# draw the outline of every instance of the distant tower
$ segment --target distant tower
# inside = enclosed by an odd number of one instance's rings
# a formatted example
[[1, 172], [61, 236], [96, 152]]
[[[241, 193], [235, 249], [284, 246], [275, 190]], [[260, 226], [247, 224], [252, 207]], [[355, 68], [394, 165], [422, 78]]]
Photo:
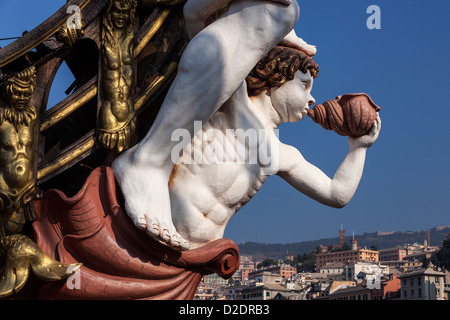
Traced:
[[354, 233], [353, 236], [351, 240], [351, 249], [352, 251], [356, 251], [358, 248], [357, 241], [354, 237]]
[[345, 242], [345, 229], [344, 231], [343, 227], [341, 223], [341, 229], [339, 231], [339, 246], [342, 247], [344, 246]]

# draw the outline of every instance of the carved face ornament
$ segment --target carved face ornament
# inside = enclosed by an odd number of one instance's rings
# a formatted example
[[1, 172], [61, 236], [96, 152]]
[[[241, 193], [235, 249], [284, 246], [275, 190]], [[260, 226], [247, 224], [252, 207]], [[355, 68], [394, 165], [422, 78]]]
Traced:
[[133, 0], [115, 0], [112, 8], [111, 17], [115, 28], [119, 29], [123, 29], [128, 23], [130, 19], [130, 12], [132, 8], [133, 4]]
[[28, 104], [30, 100], [33, 93], [36, 82], [36, 76], [33, 70], [29, 72], [25, 72], [21, 73], [15, 77], [10, 78], [7, 83], [5, 90], [6, 97], [9, 101], [10, 105], [19, 111], [24, 109]]
[[34, 67], [32, 67], [21, 72], [17, 75], [8, 79], [5, 89], [5, 97], [9, 104], [9, 107], [1, 109], [0, 116], [0, 122], [7, 121], [14, 125], [17, 131], [19, 126], [24, 125], [28, 126], [31, 120], [35, 118], [36, 114], [34, 108], [29, 106], [30, 101], [36, 84], [36, 75]]

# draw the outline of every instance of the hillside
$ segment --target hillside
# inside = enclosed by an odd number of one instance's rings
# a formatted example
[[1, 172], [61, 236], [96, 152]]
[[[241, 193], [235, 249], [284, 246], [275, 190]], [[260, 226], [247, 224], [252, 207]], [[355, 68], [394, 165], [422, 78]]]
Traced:
[[[261, 261], [267, 258], [278, 259], [283, 259], [286, 253], [290, 253], [295, 255], [312, 252], [318, 245], [324, 245], [328, 246], [339, 243], [339, 237], [302, 242], [282, 244], [269, 244], [252, 242], [248, 242], [239, 245], [240, 255], [251, 255], [257, 261]], [[364, 247], [376, 246], [380, 249], [389, 248], [408, 243], [410, 244], [417, 243], [422, 244], [428, 238], [427, 231], [386, 232], [382, 232], [378, 231], [373, 233], [365, 233], [361, 235], [355, 235], [359, 246]], [[430, 230], [430, 241], [432, 246], [440, 246], [445, 237], [450, 234], [450, 226], [438, 226]], [[345, 236], [345, 242], [350, 243], [351, 236]]]

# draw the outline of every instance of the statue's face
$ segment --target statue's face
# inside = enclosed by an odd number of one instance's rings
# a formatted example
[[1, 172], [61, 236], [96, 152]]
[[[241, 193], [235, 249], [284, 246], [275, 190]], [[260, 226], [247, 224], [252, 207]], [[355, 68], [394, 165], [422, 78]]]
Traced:
[[23, 88], [19, 86], [13, 85], [11, 89], [11, 94], [10, 98], [11, 106], [15, 108], [16, 110], [20, 111], [24, 109], [28, 104], [30, 100], [33, 93], [33, 89], [31, 86], [26, 88]]
[[118, 29], [122, 29], [127, 25], [129, 20], [130, 20], [130, 12], [131, 8], [127, 6], [128, 7], [123, 7], [115, 5], [112, 8], [111, 16], [112, 22], [115, 28]]
[[271, 96], [272, 104], [280, 116], [282, 122], [295, 122], [301, 120], [306, 116], [309, 109], [309, 106], [315, 103], [315, 101], [311, 94], [313, 83], [313, 78], [309, 71], [305, 73], [297, 71], [293, 80], [287, 82], [280, 87], [271, 89]]

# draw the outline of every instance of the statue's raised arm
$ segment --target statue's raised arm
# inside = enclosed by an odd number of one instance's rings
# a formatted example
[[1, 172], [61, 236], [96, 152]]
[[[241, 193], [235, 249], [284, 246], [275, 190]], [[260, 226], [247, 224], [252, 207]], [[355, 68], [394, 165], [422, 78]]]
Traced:
[[[183, 9], [187, 29], [190, 40], [208, 25], [214, 21], [217, 16], [227, 10], [232, 0], [188, 0]], [[288, 6], [293, 2], [290, 0], [265, 0]]]

